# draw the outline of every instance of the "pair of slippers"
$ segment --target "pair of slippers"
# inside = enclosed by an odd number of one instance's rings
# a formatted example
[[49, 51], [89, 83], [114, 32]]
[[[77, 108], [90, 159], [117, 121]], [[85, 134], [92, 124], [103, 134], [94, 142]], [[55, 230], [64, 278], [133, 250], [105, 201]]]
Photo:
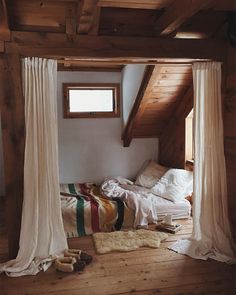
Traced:
[[87, 254], [86, 252], [76, 249], [68, 249], [64, 251], [64, 257], [58, 258], [55, 261], [55, 268], [60, 271], [65, 272], [73, 272], [77, 271], [80, 272], [84, 270], [85, 266], [92, 262], [92, 256]]

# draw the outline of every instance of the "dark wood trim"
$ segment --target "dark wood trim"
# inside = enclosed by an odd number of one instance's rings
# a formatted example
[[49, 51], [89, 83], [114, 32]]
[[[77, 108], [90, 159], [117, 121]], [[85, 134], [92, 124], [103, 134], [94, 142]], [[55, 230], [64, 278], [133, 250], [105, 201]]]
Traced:
[[176, 0], [170, 5], [157, 21], [155, 25], [155, 31], [157, 34], [164, 35], [168, 35], [172, 33], [178, 29], [185, 21], [202, 9], [209, 6], [209, 4], [214, 2], [216, 1], [210, 0], [197, 0], [193, 1], [185, 0]]
[[[63, 114], [64, 118], [116, 118], [120, 117], [120, 84], [118, 83], [63, 83], [62, 88], [63, 86]], [[73, 113], [69, 111], [69, 88], [73, 88], [90, 89], [112, 89], [113, 91], [113, 104], [114, 108], [112, 112], [77, 112], [79, 113], [73, 112]]]
[[144, 96], [145, 91], [147, 87], [153, 72], [155, 66], [151, 65], [147, 65], [144, 74], [138, 93], [131, 111], [126, 125], [122, 136], [123, 142], [123, 146], [125, 147], [129, 147], [130, 144], [132, 139], [132, 134], [134, 123], [136, 117], [141, 103]]
[[8, 239], [9, 258], [13, 258], [17, 255], [19, 244], [19, 239], [21, 223], [21, 219], [23, 196], [24, 161], [25, 132], [24, 99], [22, 90], [21, 71], [21, 64], [20, 57], [15, 46], [6, 43], [6, 54], [0, 56], [0, 82], [1, 88], [0, 101], [1, 115], [2, 131], [3, 147], [4, 167], [6, 199], [6, 216]]
[[181, 59], [183, 63], [192, 61], [195, 59], [203, 60], [207, 59], [220, 60], [225, 56], [226, 48], [226, 44], [223, 40], [207, 39], [173, 39], [165, 38], [123, 37], [80, 35], [76, 35], [73, 42], [68, 42], [68, 38], [66, 34], [56, 33], [44, 33], [22, 32], [12, 31], [12, 41], [19, 46], [19, 53], [24, 56], [34, 56], [55, 58], [68, 57], [75, 57], [84, 59], [117, 60], [126, 60], [127, 63], [134, 62], [139, 63], [140, 61], [150, 63], [150, 60], [161, 59]]

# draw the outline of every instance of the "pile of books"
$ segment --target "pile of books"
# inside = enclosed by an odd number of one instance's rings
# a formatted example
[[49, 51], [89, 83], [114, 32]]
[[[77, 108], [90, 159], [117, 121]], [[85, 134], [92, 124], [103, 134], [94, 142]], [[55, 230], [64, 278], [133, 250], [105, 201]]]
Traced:
[[163, 222], [159, 223], [156, 227], [156, 229], [163, 231], [164, 231], [175, 234], [177, 232], [183, 227], [181, 226], [183, 225], [174, 223], [170, 225], [171, 224], [167, 224]]

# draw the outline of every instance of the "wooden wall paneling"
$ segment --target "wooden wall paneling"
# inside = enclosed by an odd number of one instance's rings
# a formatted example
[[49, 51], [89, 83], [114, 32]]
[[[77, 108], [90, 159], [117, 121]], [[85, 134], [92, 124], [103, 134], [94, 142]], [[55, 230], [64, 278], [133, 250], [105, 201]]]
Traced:
[[0, 99], [1, 119], [2, 129], [3, 147], [4, 167], [6, 198], [6, 217], [8, 238], [9, 258], [15, 258], [18, 251], [21, 221], [21, 217], [23, 197], [24, 150], [25, 138], [24, 105], [24, 100], [22, 91], [21, 76], [21, 68], [20, 57], [15, 47], [9, 44], [6, 44], [6, 52], [4, 55], [0, 55], [0, 75], [1, 95]]
[[168, 167], [179, 168], [185, 168], [185, 119], [193, 107], [193, 89], [191, 85], [186, 92], [182, 99], [179, 103], [171, 119], [163, 131], [159, 139], [159, 163], [163, 165]]
[[232, 231], [235, 242], [236, 242], [236, 181], [235, 183], [236, 175], [236, 49], [228, 45], [227, 59], [226, 70], [226, 87], [224, 95], [224, 140], [225, 150], [226, 166], [227, 176], [228, 194], [228, 198], [230, 219], [232, 227]]
[[209, 6], [210, 3], [213, 3], [213, 0], [197, 0], [189, 2], [189, 0], [176, 0], [169, 6], [163, 14], [157, 21], [155, 25], [155, 31], [157, 34], [164, 35], [168, 35], [172, 33], [178, 29], [183, 23], [193, 15], [202, 9]]
[[8, 22], [8, 14], [7, 10], [6, 1], [4, 0], [0, 0], [0, 40], [6, 41], [10, 41], [11, 37], [11, 35]]
[[122, 136], [124, 148], [129, 146], [132, 139], [132, 135], [134, 124], [136, 117], [137, 114], [139, 110], [140, 105], [144, 96], [146, 89], [147, 88], [153, 72], [155, 67], [155, 66], [150, 65], [146, 67], [145, 71], [139, 90], [133, 106], [131, 111], [126, 125]]
[[3, 53], [5, 49], [5, 46], [3, 41], [0, 41], [0, 53]]
[[12, 30], [42, 31], [55, 32], [65, 32], [66, 20], [69, 10], [73, 13], [77, 11], [77, 2], [69, 1], [35, 1], [21, 0], [19, 1], [7, 1], [8, 10], [10, 22]]

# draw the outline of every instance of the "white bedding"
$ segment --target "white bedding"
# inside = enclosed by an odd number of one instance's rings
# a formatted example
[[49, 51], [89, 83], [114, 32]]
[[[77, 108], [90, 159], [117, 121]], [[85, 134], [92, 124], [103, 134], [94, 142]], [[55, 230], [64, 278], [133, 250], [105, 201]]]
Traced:
[[190, 203], [186, 200], [181, 201], [177, 203], [173, 203], [173, 202], [160, 197], [152, 193], [149, 189], [131, 184], [127, 181], [121, 178], [107, 178], [102, 184], [100, 188], [102, 193], [108, 197], [118, 197], [125, 201], [129, 207], [135, 211], [135, 217], [134, 226], [146, 226], [150, 223], [155, 223], [159, 220], [163, 219], [164, 215], [170, 213], [174, 219], [190, 217], [191, 207]]

